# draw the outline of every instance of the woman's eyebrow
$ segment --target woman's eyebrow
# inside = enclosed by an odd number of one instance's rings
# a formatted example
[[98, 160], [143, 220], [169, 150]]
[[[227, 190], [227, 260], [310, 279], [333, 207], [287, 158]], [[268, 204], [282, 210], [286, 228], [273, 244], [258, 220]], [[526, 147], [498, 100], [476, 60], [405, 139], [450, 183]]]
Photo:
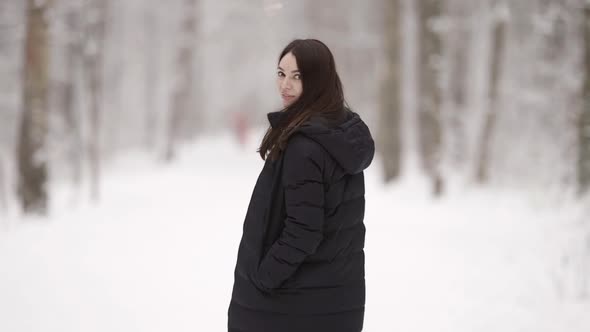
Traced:
[[[292, 73], [298, 73], [301, 71], [297, 70], [293, 70], [293, 71], [290, 72]], [[278, 69], [282, 71], [286, 71], [283, 69], [282, 69], [279, 65]]]

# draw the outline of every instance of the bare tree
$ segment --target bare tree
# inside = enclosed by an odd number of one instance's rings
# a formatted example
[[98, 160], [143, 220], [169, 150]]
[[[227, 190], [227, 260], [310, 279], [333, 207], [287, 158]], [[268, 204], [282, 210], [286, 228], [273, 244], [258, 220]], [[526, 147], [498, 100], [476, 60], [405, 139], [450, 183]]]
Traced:
[[4, 211], [8, 211], [8, 205], [7, 198], [8, 192], [6, 184], [6, 177], [4, 163], [4, 157], [0, 152], [0, 214]]
[[155, 145], [155, 135], [157, 119], [156, 104], [156, 90], [158, 79], [159, 46], [158, 31], [158, 16], [152, 2], [144, 9], [143, 22], [145, 29], [146, 36], [145, 41], [146, 56], [145, 69], [146, 73], [145, 88], [146, 107], [145, 124], [145, 143], [147, 149], [153, 149]]
[[502, 68], [502, 58], [505, 46], [506, 24], [504, 17], [497, 14], [499, 12], [498, 8], [502, 5], [502, 1], [496, 1], [493, 10], [496, 14], [494, 17], [492, 41], [492, 49], [490, 68], [490, 81], [488, 99], [488, 108], [478, 145], [476, 163], [476, 181], [480, 183], [486, 182], [489, 177], [489, 164], [491, 144], [491, 140], [495, 127], [498, 104], [498, 95], [500, 75]]
[[17, 151], [18, 169], [18, 193], [20, 202], [24, 212], [31, 214], [46, 214], [48, 196], [46, 187], [47, 181], [47, 160], [46, 141], [48, 122], [48, 104], [47, 91], [49, 83], [48, 74], [48, 26], [46, 13], [52, 1], [41, 1], [27, 0], [27, 17], [24, 58], [24, 69], [22, 115]]
[[401, 171], [402, 146], [401, 121], [401, 37], [401, 21], [402, 15], [400, 2], [397, 0], [384, 1], [383, 14], [385, 18], [384, 22], [385, 68], [385, 76], [381, 88], [381, 103], [379, 127], [379, 147], [383, 161], [385, 182], [389, 181], [398, 177]]
[[85, 14], [85, 37], [84, 54], [85, 80], [89, 97], [89, 131], [86, 139], [87, 149], [89, 157], [89, 164], [91, 188], [91, 195], [94, 200], [98, 199], [99, 193], [100, 163], [100, 116], [102, 107], [103, 81], [103, 68], [104, 46], [107, 9], [107, 1], [103, 0], [92, 0], [87, 3]]
[[63, 86], [63, 107], [62, 112], [65, 126], [67, 130], [68, 142], [68, 159], [70, 159], [72, 180], [75, 186], [81, 186], [83, 155], [83, 143], [81, 134], [80, 117], [80, 111], [76, 106], [78, 91], [76, 84], [76, 80], [77, 74], [81, 68], [81, 61], [83, 57], [82, 33], [80, 33], [81, 23], [81, 11], [78, 5], [71, 4], [66, 10], [65, 19], [65, 25], [68, 30], [65, 51], [65, 64], [64, 68], [65, 74]]
[[470, 0], [450, 0], [443, 2], [447, 13], [446, 24], [448, 26], [443, 43], [443, 47], [446, 54], [446, 64], [448, 68], [446, 82], [446, 105], [444, 118], [445, 124], [444, 128], [449, 130], [445, 132], [446, 156], [453, 167], [462, 167], [466, 165], [469, 158], [468, 147], [467, 115], [468, 108], [467, 104], [468, 98], [468, 80], [470, 71], [469, 60], [471, 41], [473, 32], [471, 26], [474, 14], [474, 3]]
[[183, 0], [181, 27], [179, 46], [175, 61], [175, 79], [173, 83], [173, 87], [170, 113], [168, 121], [167, 140], [165, 155], [165, 160], [169, 161], [174, 158], [176, 145], [180, 138], [187, 139], [194, 133], [198, 120], [196, 105], [196, 97], [195, 93], [198, 89], [194, 76], [195, 62], [194, 64], [197, 33], [197, 0]]
[[424, 169], [432, 181], [432, 190], [434, 195], [441, 195], [443, 191], [443, 179], [440, 172], [441, 144], [442, 133], [440, 120], [441, 95], [439, 77], [441, 53], [441, 38], [436, 26], [436, 20], [440, 17], [442, 4], [436, 0], [423, 0], [418, 2], [419, 34], [419, 96], [418, 115], [420, 150]]
[[584, 56], [584, 71], [585, 75], [583, 89], [583, 108], [580, 115], [579, 122], [579, 147], [578, 176], [580, 193], [588, 192], [590, 188], [590, 2], [587, 1], [584, 8], [584, 47], [585, 51]]

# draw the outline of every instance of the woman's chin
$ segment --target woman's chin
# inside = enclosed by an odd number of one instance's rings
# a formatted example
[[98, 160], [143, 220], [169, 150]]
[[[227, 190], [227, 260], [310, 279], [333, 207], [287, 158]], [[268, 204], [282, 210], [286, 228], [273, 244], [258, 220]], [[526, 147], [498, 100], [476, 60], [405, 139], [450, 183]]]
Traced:
[[294, 103], [295, 101], [294, 99], [288, 100], [283, 99], [282, 101], [283, 107], [287, 107]]

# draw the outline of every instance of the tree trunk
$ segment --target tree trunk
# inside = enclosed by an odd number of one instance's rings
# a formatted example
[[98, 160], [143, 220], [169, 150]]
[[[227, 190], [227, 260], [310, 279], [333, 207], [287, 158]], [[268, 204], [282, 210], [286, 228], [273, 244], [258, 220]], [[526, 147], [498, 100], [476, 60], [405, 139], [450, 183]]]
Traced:
[[489, 163], [491, 151], [491, 139], [493, 135], [496, 121], [496, 117], [498, 105], [498, 98], [499, 80], [502, 67], [501, 61], [505, 45], [505, 39], [506, 23], [504, 19], [495, 19], [492, 38], [492, 51], [490, 69], [490, 83], [488, 99], [488, 109], [477, 150], [478, 156], [476, 160], [476, 181], [479, 183], [487, 182], [489, 178]]
[[18, 194], [21, 207], [26, 214], [46, 214], [48, 195], [46, 187], [47, 181], [47, 162], [46, 139], [48, 128], [48, 88], [49, 84], [48, 71], [48, 25], [45, 17], [50, 1], [41, 2], [32, 0], [27, 1], [27, 16], [24, 57], [24, 68], [22, 114], [17, 150], [18, 170]]
[[170, 113], [168, 121], [168, 134], [165, 155], [165, 160], [169, 161], [173, 159], [175, 155], [175, 148], [178, 141], [182, 138], [189, 138], [197, 125], [195, 98], [196, 100], [195, 91], [199, 88], [195, 87], [194, 70], [195, 40], [197, 35], [197, 23], [196, 18], [197, 4], [197, 0], [184, 0], [183, 13], [184, 17], [181, 23], [181, 34], [180, 43], [176, 59], [176, 76], [173, 84], [173, 88]]
[[154, 5], [150, 2], [152, 5], [145, 8], [144, 19], [145, 30], [147, 35], [145, 39], [146, 57], [146, 66], [145, 70], [146, 74], [145, 87], [146, 109], [144, 138], [147, 149], [153, 151], [156, 141], [155, 139], [157, 123], [157, 110], [156, 105], [157, 85], [159, 80], [158, 76], [159, 52], [158, 26], [156, 22], [158, 17], [155, 13]]
[[86, 21], [86, 40], [84, 60], [86, 71], [86, 81], [89, 98], [89, 129], [87, 141], [87, 147], [89, 158], [90, 182], [91, 197], [95, 200], [99, 199], [100, 167], [100, 115], [102, 107], [103, 59], [107, 9], [106, 4], [106, 0], [94, 0], [88, 3]]
[[63, 114], [70, 141], [68, 147], [68, 157], [70, 161], [72, 170], [71, 175], [74, 186], [79, 187], [81, 184], [82, 171], [83, 149], [79, 116], [79, 110], [76, 109], [77, 92], [76, 85], [76, 75], [80, 67], [80, 61], [82, 57], [82, 42], [79, 37], [80, 21], [80, 11], [72, 7], [68, 9], [66, 20], [66, 25], [68, 28], [68, 39], [66, 51], [66, 71], [64, 89], [64, 95]]
[[579, 151], [578, 170], [579, 190], [581, 194], [588, 192], [590, 188], [590, 3], [586, 2], [584, 10], [584, 47], [585, 51], [584, 56], [584, 71], [585, 75], [583, 87], [583, 107], [579, 121]]
[[455, 0], [451, 1], [447, 1], [445, 5], [448, 9], [449, 23], [452, 26], [446, 47], [449, 54], [449, 74], [448, 81], [449, 105], [446, 116], [448, 123], [447, 127], [449, 131], [446, 137], [447, 141], [446, 144], [449, 155], [444, 157], [449, 159], [450, 166], [461, 168], [467, 164], [468, 158], [468, 134], [466, 124], [468, 115], [466, 106], [468, 97], [469, 52], [472, 31], [471, 26], [471, 18], [474, 14], [473, 9], [473, 2], [470, 0]]
[[441, 142], [442, 133], [440, 119], [441, 97], [441, 90], [439, 80], [439, 64], [441, 57], [441, 42], [439, 32], [435, 31], [434, 21], [441, 15], [441, 2], [436, 0], [422, 0], [417, 3], [419, 22], [419, 66], [419, 98], [418, 112], [420, 151], [424, 169], [432, 181], [432, 193], [438, 197], [443, 191], [443, 180], [440, 172]]
[[4, 157], [0, 150], [0, 215], [3, 213], [8, 211], [8, 191], [6, 183], [6, 178], [7, 178], [5, 170], [4, 161]]
[[385, 1], [384, 16], [385, 20], [384, 24], [385, 46], [385, 76], [381, 88], [381, 103], [379, 127], [379, 147], [383, 162], [385, 182], [395, 179], [401, 174], [401, 152], [402, 147], [401, 122], [401, 46], [402, 42], [401, 29], [401, 6], [399, 0]]

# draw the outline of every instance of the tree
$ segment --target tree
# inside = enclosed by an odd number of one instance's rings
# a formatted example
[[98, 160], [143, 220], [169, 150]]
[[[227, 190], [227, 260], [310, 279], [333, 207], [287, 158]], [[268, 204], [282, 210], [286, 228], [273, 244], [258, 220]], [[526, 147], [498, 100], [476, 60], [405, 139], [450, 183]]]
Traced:
[[[488, 109], [484, 121], [484, 126], [482, 130], [477, 151], [476, 181], [480, 183], [488, 182], [489, 174], [489, 164], [491, 144], [491, 140], [495, 127], [498, 102], [499, 79], [502, 66], [501, 60], [504, 53], [505, 44], [506, 24], [504, 17], [496, 14], [494, 17], [492, 41], [492, 51], [490, 67], [490, 84], [488, 93]], [[497, 1], [493, 9], [493, 13], [499, 13], [498, 9], [502, 2]]]
[[436, 0], [423, 0], [418, 2], [419, 38], [419, 97], [418, 114], [419, 130], [420, 152], [424, 169], [432, 181], [432, 190], [434, 195], [442, 195], [443, 187], [443, 179], [440, 173], [441, 145], [442, 130], [440, 121], [441, 95], [439, 79], [439, 65], [441, 57], [441, 40], [435, 24], [441, 13], [441, 2]]
[[63, 103], [61, 106], [61, 112], [66, 130], [68, 158], [71, 164], [71, 174], [74, 186], [81, 186], [83, 155], [83, 143], [81, 134], [80, 111], [76, 106], [79, 91], [76, 84], [76, 78], [78, 73], [81, 68], [81, 61], [83, 57], [83, 35], [80, 31], [81, 27], [81, 11], [80, 6], [69, 3], [65, 13], [65, 26], [67, 27], [65, 53], [65, 60], [63, 84]]
[[42, 1], [28, 0], [26, 14], [27, 19], [26, 28], [24, 58], [24, 73], [22, 101], [22, 115], [17, 149], [18, 171], [18, 194], [20, 203], [24, 212], [30, 214], [46, 214], [48, 196], [46, 187], [47, 181], [47, 161], [46, 140], [48, 124], [48, 106], [47, 89], [49, 84], [48, 71], [48, 26], [46, 13], [52, 1]]
[[194, 75], [195, 43], [197, 36], [197, 0], [182, 0], [183, 2], [180, 37], [178, 50], [175, 61], [175, 78], [173, 81], [173, 87], [170, 113], [168, 121], [167, 140], [165, 155], [165, 160], [169, 161], [174, 158], [176, 145], [180, 138], [190, 138], [193, 134], [198, 123], [198, 119], [196, 105], [196, 97], [195, 93], [198, 89]]
[[584, 29], [583, 33], [584, 37], [584, 71], [585, 75], [583, 87], [583, 108], [580, 115], [579, 122], [579, 148], [578, 171], [578, 175], [579, 189], [581, 193], [589, 192], [590, 187], [590, 1], [586, 1], [584, 9]]
[[384, 21], [385, 68], [384, 79], [381, 86], [381, 103], [379, 127], [379, 142], [378, 146], [380, 150], [383, 162], [385, 182], [389, 181], [398, 177], [401, 171], [401, 149], [402, 145], [401, 124], [401, 46], [401, 22], [402, 14], [399, 0], [384, 1], [385, 8], [383, 9]]
[[446, 103], [443, 125], [445, 137], [445, 157], [450, 166], [454, 168], [463, 168], [469, 161], [469, 137], [468, 124], [471, 110], [468, 105], [469, 75], [473, 70], [470, 64], [470, 53], [472, 45], [472, 36], [474, 32], [471, 25], [475, 15], [474, 2], [470, 0], [449, 0], [444, 2], [444, 9], [446, 13], [445, 25], [448, 27], [444, 34], [443, 47], [445, 55], [445, 65], [448, 66], [445, 72], [447, 76], [445, 80], [446, 86]]
[[86, 140], [89, 162], [91, 189], [91, 195], [94, 200], [98, 199], [99, 194], [100, 160], [100, 136], [102, 100], [103, 90], [103, 66], [104, 48], [106, 24], [107, 4], [107, 0], [92, 0], [87, 3], [85, 14], [85, 35], [84, 56], [83, 60], [85, 69], [85, 80], [89, 97], [89, 131]]
[[6, 184], [6, 179], [4, 163], [4, 157], [1, 153], [0, 156], [0, 214], [4, 211], [8, 210], [7, 194], [8, 192]]
[[144, 9], [143, 18], [143, 24], [145, 28], [146, 40], [145, 46], [146, 52], [145, 70], [146, 74], [145, 84], [144, 86], [145, 90], [146, 106], [144, 139], [147, 149], [153, 149], [156, 143], [155, 136], [157, 125], [156, 97], [157, 93], [157, 83], [159, 80], [158, 72], [159, 54], [158, 16], [156, 11], [154, 2], [150, 1]]

